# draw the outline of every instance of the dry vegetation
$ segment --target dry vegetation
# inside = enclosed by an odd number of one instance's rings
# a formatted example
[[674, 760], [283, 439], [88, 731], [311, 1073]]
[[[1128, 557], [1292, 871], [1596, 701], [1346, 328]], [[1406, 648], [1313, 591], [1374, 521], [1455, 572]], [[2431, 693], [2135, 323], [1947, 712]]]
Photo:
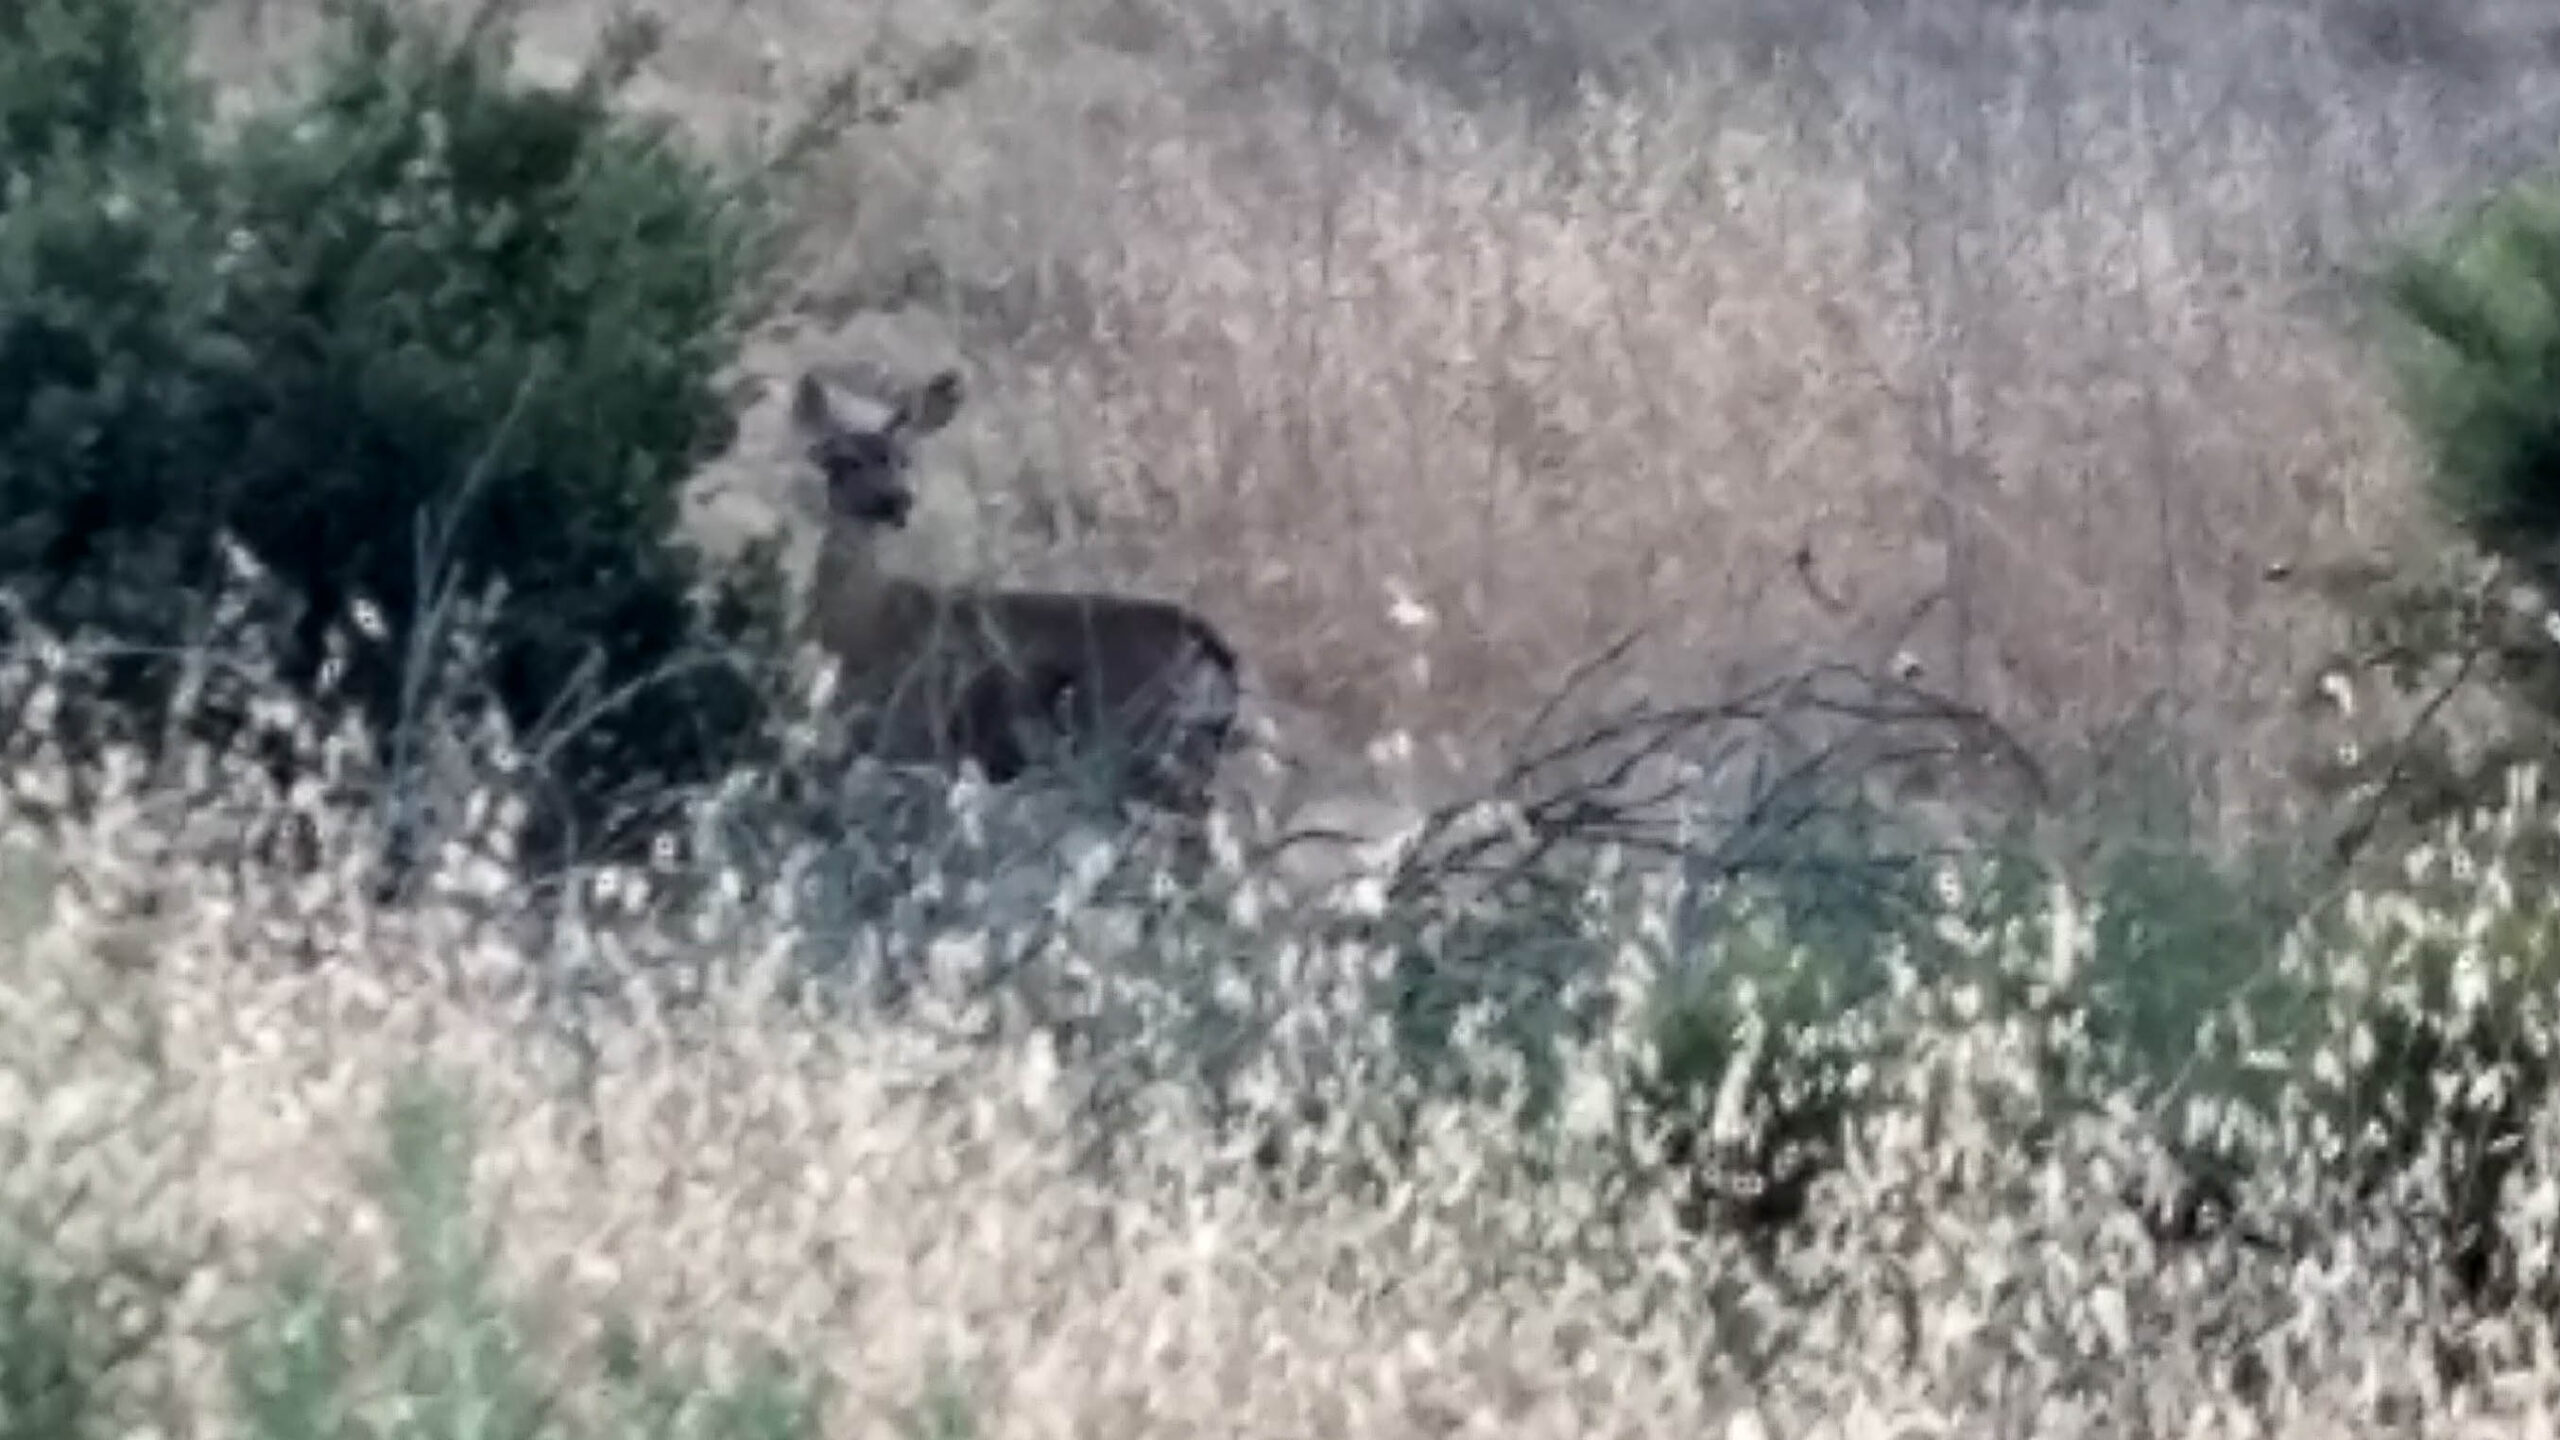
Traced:
[[[1639, 1134], [1644, 1007], [1627, 1002], [1555, 1053], [1556, 1127], [1523, 1125], [1493, 1010], [1459, 1019], [1449, 1060], [1476, 1083], [1424, 1091], [1370, 988], [1404, 959], [1373, 886], [1306, 901], [1248, 873], [1090, 906], [901, 908], [841, 930], [790, 883], [813, 856], [762, 854], [739, 872], [578, 878], [583, 905], [546, 915], [461, 848], [413, 908], [376, 902], [347, 816], [218, 763], [177, 764], [58, 834], [18, 827], [59, 757], [11, 756], [11, 977], [0, 1012], [0, 1242], [151, 1321], [107, 1388], [123, 1433], [239, 1434], [229, 1357], [306, 1245], [366, 1320], [336, 1434], [396, 1430], [424, 1375], [481, 1376], [495, 1347], [468, 1306], [395, 1310], [399, 1276], [486, 1239], [533, 1386], [575, 1415], [606, 1402], [596, 1351], [615, 1321], [729, 1374], [765, 1345], [826, 1383], [821, 1433], [935, 1435], [2279, 1435], [2541, 1433], [2560, 1398], [2548, 1327], [2508, 1314], [2475, 1324], [2448, 1295], [2435, 1232], [2477, 1109], [2452, 1112], [2382, 1203], [2346, 1178], [2337, 1103], [2373, 1065], [2356, 1006], [2396, 1005], [2427, 948], [2509, 936], [2522, 971], [2425, 992], [2469, 1025], [2492, 990], [2547, 1038], [2546, 904], [2506, 853], [2554, 826], [2537, 797], [2439, 844], [2291, 944], [2275, 973], [2341, 1010], [2265, 1084], [2136, 1086], [2101, 1062], [2079, 976], [2093, 919], [2064, 891], [1978, 933], [1948, 921], [1949, 970], [1889, 951], [1893, 985], [1830, 1028], [1742, 1030], [1768, 1070], [1804, 1044], [1848, 1044], [1864, 1106], [1798, 1230], [1690, 1226]], [[2560, 139], [2560, 25], [2526, 3], [1942, 4], [1807, 20], [1786, 4], [1619, 0], [1552, 14], [1513, 0], [735, 3], [667, 7], [673, 41], [637, 90], [717, 143], [770, 126], [852, 63], [968, 47], [969, 82], [829, 160], [802, 204], [794, 299], [750, 359], [767, 382], [851, 348], [920, 366], [958, 355], [983, 401], [941, 451], [921, 564], [1176, 592], [1235, 633], [1274, 705], [1342, 750], [1379, 731], [1498, 740], [1575, 664], [1634, 625], [1651, 627], [1619, 683], [1660, 695], [1718, 694], [1817, 652], [1918, 660], [1936, 683], [2050, 744], [2162, 710], [2236, 803], [2269, 800], [2322, 616], [2267, 580], [2270, 564], [2399, 538], [2411, 458], [2358, 336], [2354, 275], [2379, 237]], [[1601, 870], [1553, 903], [1595, 1000], [1628, 1002], [1706, 949], [1678, 879]], [[2250, 1233], [2164, 1239], [2118, 1197], [2158, 1168], [2166, 1134], [2251, 1148]], [[696, 516], [714, 540], [811, 526], [771, 385]], [[425, 1205], [373, 1175], [402, 1096], [422, 1075], [454, 1099], [472, 1146], [462, 1196]], [[305, 34], [297, 0], [232, 0], [208, 33], [207, 65], [246, 84]], [[2505, 1195], [2520, 1285], [2551, 1281], [2548, 1105]], [[921, 970], [895, 1014], [802, 985], [813, 954]], [[530, 0], [531, 59], [573, 65], [600, 23], [591, 5]], [[242, 865], [242, 826], [307, 810], [320, 864]], [[2264, 1037], [2217, 1013], [2198, 1048], [2246, 1077]], [[2455, 1351], [2490, 1380], [2450, 1386]]]
[[[2266, 567], [2393, 538], [2409, 459], [2359, 336], [2354, 276], [2397, 226], [2538, 154], [2557, 126], [2550, 21], [2529, 4], [1937, 5], [1806, 19], [1794, 6], [1617, 1], [1561, 17], [1484, 0], [1305, 6], [1124, 0], [842, 7], [768, 1], [669, 10], [675, 41], [641, 94], [713, 135], [753, 133], [855, 62], [969, 47], [972, 83], [836, 157], [804, 197], [799, 295], [757, 361], [769, 377], [847, 347], [917, 364], [960, 355], [990, 399], [939, 458], [950, 474], [921, 563], [1170, 588], [1234, 628], [1276, 702], [1353, 737], [1392, 727], [1477, 741], [1603, 640], [1649, 625], [1641, 686], [1693, 694], [1819, 650], [1871, 661], [1908, 651], [1943, 685], [2050, 743], [2162, 711], [2252, 799], [2277, 759], [2318, 616], [2268, 589]], [[715, 534], [808, 523], [774, 424], [778, 387], [705, 507]], [[586, 6], [530, 4], [534, 48], [569, 63], [595, 32]], [[295, 6], [262, 0], [259, 55], [281, 54]]]
[[[1787, 1234], [1686, 1223], [1638, 1131], [1642, 1006], [1559, 1052], [1556, 1123], [1528, 1128], [1489, 1011], [1461, 1019], [1454, 1052], [1474, 1086], [1422, 1092], [1361, 988], [1397, 963], [1392, 948], [1230, 874], [1206, 911], [1148, 899], [1149, 941], [1114, 936], [1100, 907], [1064, 931], [1017, 920], [827, 938], [783, 895], [748, 901], [730, 875], [669, 910], [632, 904], [647, 876], [587, 876], [584, 911], [528, 940], [522, 898], [473, 845], [450, 850], [415, 907], [386, 910], [368, 890], [363, 826], [248, 769], [184, 756], [157, 777], [131, 771], [69, 832], [9, 829], [11, 983], [0, 1006], [0, 1256], [106, 1310], [124, 1345], [87, 1402], [116, 1432], [185, 1435], [251, 1434], [567, 1434], [615, 1424], [614, 1337], [701, 1367], [706, 1394], [774, 1355], [819, 1386], [815, 1419], [757, 1435], [2279, 1435], [2540, 1433], [2560, 1390], [2545, 1329], [2514, 1317], [2473, 1321], [2448, 1297], [2430, 1238], [2469, 1131], [2449, 1112], [2383, 1203], [2355, 1195], [2336, 1148], [2356, 1124], [2336, 1103], [2371, 1062], [2353, 1023], [2334, 1025], [2265, 1091], [2202, 1083], [2141, 1092], [2108, 1082], [2080, 991], [2093, 917], [2058, 891], [2000, 926], [1944, 929], [1963, 966], [1933, 970], [1897, 952], [1892, 990], [1834, 1021], [1754, 1040], [1761, 1087], [1812, 1043], [1850, 1046], [1865, 1103], [1805, 1224]], [[2358, 1004], [2407, 987], [2414, 940], [2551, 930], [2547, 902], [2517, 888], [2509, 854], [2552, 833], [2552, 812], [2527, 793], [2513, 811], [2446, 839], [2326, 938], [2306, 933], [2279, 973], [2351, 978], [2327, 997]], [[1641, 997], [1681, 955], [1679, 887], [1601, 873], [1576, 904], [1598, 992]], [[2164, 1236], [2136, 1208], [2174, 1131], [2254, 1147], [2240, 1228]], [[811, 947], [888, 942], [924, 967], [895, 1014], [795, 983]], [[2528, 1287], [2549, 1279], [2552, 1177], [2539, 1160], [2518, 1172], [2504, 1208]], [[2459, 1028], [2489, 994], [2549, 1035], [2548, 980], [2535, 971], [2456, 987], [2444, 1016]], [[243, 828], [293, 813], [314, 822], [310, 867], [240, 864]], [[42, 749], [12, 755], [14, 818], [61, 775]], [[13, 701], [77, 677], [20, 658], [5, 677]], [[2199, 1065], [2263, 1042], [2208, 1022]], [[2446, 1354], [2483, 1361], [2493, 1385], [2448, 1383]], [[508, 802], [490, 790], [477, 839], [503, 840]], [[31, 1324], [0, 1334], [23, 1378]], [[334, 1313], [292, 1286], [297, 1273], [326, 1281]], [[2547, 1109], [2526, 1153], [2552, 1155]]]

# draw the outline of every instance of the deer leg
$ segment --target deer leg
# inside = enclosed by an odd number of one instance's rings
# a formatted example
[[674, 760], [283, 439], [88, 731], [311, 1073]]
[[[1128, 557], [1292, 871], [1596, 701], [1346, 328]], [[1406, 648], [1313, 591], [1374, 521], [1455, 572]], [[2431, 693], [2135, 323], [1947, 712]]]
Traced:
[[1067, 678], [1050, 666], [1027, 675], [999, 665], [985, 668], [965, 687], [953, 718], [952, 744], [960, 752], [977, 761], [992, 783], [1007, 784], [1023, 775], [1038, 758], [1024, 733], [1026, 720], [1049, 731], [1052, 739], [1060, 727], [1055, 712], [1058, 695], [1068, 687]]

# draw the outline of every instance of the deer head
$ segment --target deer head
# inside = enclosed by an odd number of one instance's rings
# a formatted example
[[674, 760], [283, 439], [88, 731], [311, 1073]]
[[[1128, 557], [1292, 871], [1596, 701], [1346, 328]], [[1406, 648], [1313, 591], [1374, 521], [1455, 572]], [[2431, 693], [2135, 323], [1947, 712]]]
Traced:
[[807, 447], [807, 454], [823, 478], [829, 519], [865, 526], [903, 528], [913, 508], [915, 495], [911, 477], [914, 440], [946, 427], [962, 401], [962, 384], [957, 371], [946, 370], [887, 396], [845, 392], [814, 371], [804, 372], [795, 388], [791, 416]]

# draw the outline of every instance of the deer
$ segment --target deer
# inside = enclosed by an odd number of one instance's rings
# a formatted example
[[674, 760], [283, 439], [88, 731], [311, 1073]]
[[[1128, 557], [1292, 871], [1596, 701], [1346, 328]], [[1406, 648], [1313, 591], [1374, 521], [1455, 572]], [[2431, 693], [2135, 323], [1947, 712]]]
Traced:
[[916, 501], [913, 473], [916, 441], [945, 429], [962, 405], [960, 373], [947, 368], [908, 384], [853, 383], [814, 368], [803, 371], [792, 394], [791, 420], [824, 484], [824, 518], [804, 616], [811, 639], [834, 665], [844, 698], [862, 713], [858, 742], [878, 761], [954, 768], [972, 761], [990, 784], [1011, 785], [1039, 767], [1063, 763], [1093, 766], [1115, 795], [1193, 818], [1206, 812], [1218, 766], [1236, 744], [1243, 681], [1237, 653], [1220, 631], [1198, 613], [1171, 601], [1126, 594], [945, 587], [896, 574], [882, 562], [883, 541], [906, 526]]

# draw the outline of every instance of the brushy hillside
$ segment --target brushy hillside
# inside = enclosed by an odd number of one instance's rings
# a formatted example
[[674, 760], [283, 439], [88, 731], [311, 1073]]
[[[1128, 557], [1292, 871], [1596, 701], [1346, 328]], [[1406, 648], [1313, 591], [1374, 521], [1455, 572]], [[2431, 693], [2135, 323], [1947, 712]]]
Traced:
[[[841, 351], [970, 365], [981, 401], [939, 455], [920, 561], [1015, 576], [1135, 583], [1183, 594], [1235, 630], [1276, 698], [1359, 739], [1390, 726], [1487, 742], [1600, 643], [1651, 626], [1634, 683], [1659, 694], [1708, 692], [1810, 652], [1921, 660], [1937, 682], [2049, 743], [2165, 713], [2241, 799], [2266, 800], [2322, 614], [2265, 582], [2268, 568], [2400, 538], [2410, 456], [2358, 324], [2373, 247], [2437, 204], [2501, 179], [2560, 139], [2550, 18], [2532, 4], [1942, 5], [1886, 8], [1615, 0], [1562, 13], [1507, 0], [890, 2], [859, 7], [758, 0], [665, 10], [671, 42], [638, 94], [711, 137], [753, 135], [860, 63], [965, 70], [969, 81], [828, 160], [802, 194], [793, 297], [754, 360], [767, 379]], [[705, 500], [715, 534], [812, 523], [778, 427], [779, 387]], [[528, 48], [564, 72], [592, 46], [600, 17], [585, 0], [527, 0]], [[259, 0], [215, 59], [233, 77], [290, 52], [305, 5]]]
[[[385, 909], [363, 882], [364, 827], [243, 768], [182, 758], [159, 778], [132, 777], [70, 830], [8, 830], [10, 982], [0, 1003], [0, 1420], [12, 1434], [669, 1436], [970, 1435], [2287, 1435], [2527, 1433], [2560, 1397], [2540, 1308], [2552, 1291], [2551, 906], [2517, 866], [2560, 822], [2531, 790], [2284, 944], [2185, 930], [2185, 955], [2141, 940], [2199, 912], [2200, 877], [2101, 909], [2085, 894], [1950, 864], [1927, 925], [1859, 954], [1827, 947], [1755, 902], [1701, 933], [1702, 892], [1605, 864], [1497, 948], [1448, 897], [1301, 903], [1240, 872], [1042, 914], [895, 918], [843, 932], [759, 872], [711, 874], [666, 905], [663, 876], [598, 872], [543, 926], [487, 847], [448, 849], [413, 907]], [[1407, 1004], [1417, 954], [1519, 968], [1547, 950], [1579, 957], [1542, 1021], [1493, 991], [1457, 998], [1435, 1032]], [[2247, 982], [2184, 1004], [2168, 1064], [2125, 1026], [2162, 963], [2184, 959]], [[313, 823], [307, 868], [242, 865], [242, 827], [295, 812]], [[894, 1007], [812, 976], [880, 977], [902, 971]], [[503, 841], [510, 803], [493, 780], [478, 841]], [[17, 793], [59, 781], [41, 756], [15, 756]], [[67, 677], [18, 665], [11, 691]], [[1683, 973], [1722, 987], [1677, 1004]]]
[[[1516, 750], [1492, 794], [1299, 865], [1230, 809], [1173, 853], [1032, 794], [846, 765], [806, 697], [762, 670], [723, 751], [690, 744], [686, 703], [628, 722], [719, 772], [644, 786], [655, 845], [581, 854], [545, 816], [557, 777], [484, 690], [494, 603], [393, 654], [361, 614], [307, 617], [315, 674], [276, 662], [297, 576], [205, 530], [201, 629], [155, 728], [100, 726], [132, 651], [9, 610], [0, 707], [0, 1438], [1087, 1436], [2298, 1436], [2538, 1433], [2560, 1404], [2558, 805], [2529, 764], [2341, 867], [2230, 819], [2319, 799], [2286, 779], [2311, 733], [2294, 710], [2343, 619], [2293, 576], [2376, 544], [2456, 551], [2421, 505], [2423, 460], [2473, 445], [2512, 498], [2543, 494], [2548, 369], [2486, 325], [2412, 426], [2367, 325], [2390, 242], [2553, 150], [2560, 21], [2521, 1], [1831, 7], [1675, 0], [1201, 0], [745, 1], [676, 7], [620, 94], [716, 154], [770, 160], [815, 113], [740, 376], [709, 375], [737, 283], [654, 139], [601, 144], [600, 91], [517, 93], [436, 50], [352, 84], [368, 123], [270, 124], [241, 150], [120, 89], [113, 45], [50, 77], [147, 125], [8, 111], [57, 148], [0, 166], [0, 342], [58, 338], [5, 434], [81, 494], [104, 455], [80, 405], [196, 400], [190, 365], [232, 312], [25, 278], [155, 276], [177, 298], [290, 295], [232, 252], [269, 244], [423, 276], [425, 292], [313, 284], [356, 359], [294, 368], [218, 345], [209, 374], [313, 378], [337, 403], [254, 412], [295, 439], [401, 419], [432, 453], [390, 479], [445, 497], [526, 352], [671, 369], [683, 408], [603, 380], [537, 416], [523, 484], [583, 475], [617, 530], [571, 504], [518, 511], [610, 552], [673, 510], [669, 461], [716, 433], [711, 395], [747, 402], [683, 518], [722, 549], [815, 520], [779, 411], [804, 363], [962, 364], [975, 403], [930, 458], [919, 567], [1176, 593], [1230, 628], [1303, 752]], [[319, 32], [311, 0], [212, 0], [195, 55], [242, 120]], [[2524, 204], [2487, 232], [2488, 278], [2436, 284], [2536, 327], [2560, 275], [2559, 213]], [[557, 83], [634, 36], [590, 1], [513, 0], [526, 70]], [[325, 518], [386, 545], [417, 496], [350, 462]], [[156, 452], [194, 431], [129, 426], [134, 506], [231, 477]], [[532, 530], [491, 552], [611, 585], [615, 568]], [[394, 727], [330, 700], [345, 674], [396, 676]], [[677, 319], [572, 299], [668, 282]], [[615, 404], [685, 431], [625, 457]], [[2454, 658], [2440, 609], [2412, 606], [2420, 660]], [[257, 309], [281, 356], [312, 316]], [[696, 576], [650, 552], [654, 605]]]

